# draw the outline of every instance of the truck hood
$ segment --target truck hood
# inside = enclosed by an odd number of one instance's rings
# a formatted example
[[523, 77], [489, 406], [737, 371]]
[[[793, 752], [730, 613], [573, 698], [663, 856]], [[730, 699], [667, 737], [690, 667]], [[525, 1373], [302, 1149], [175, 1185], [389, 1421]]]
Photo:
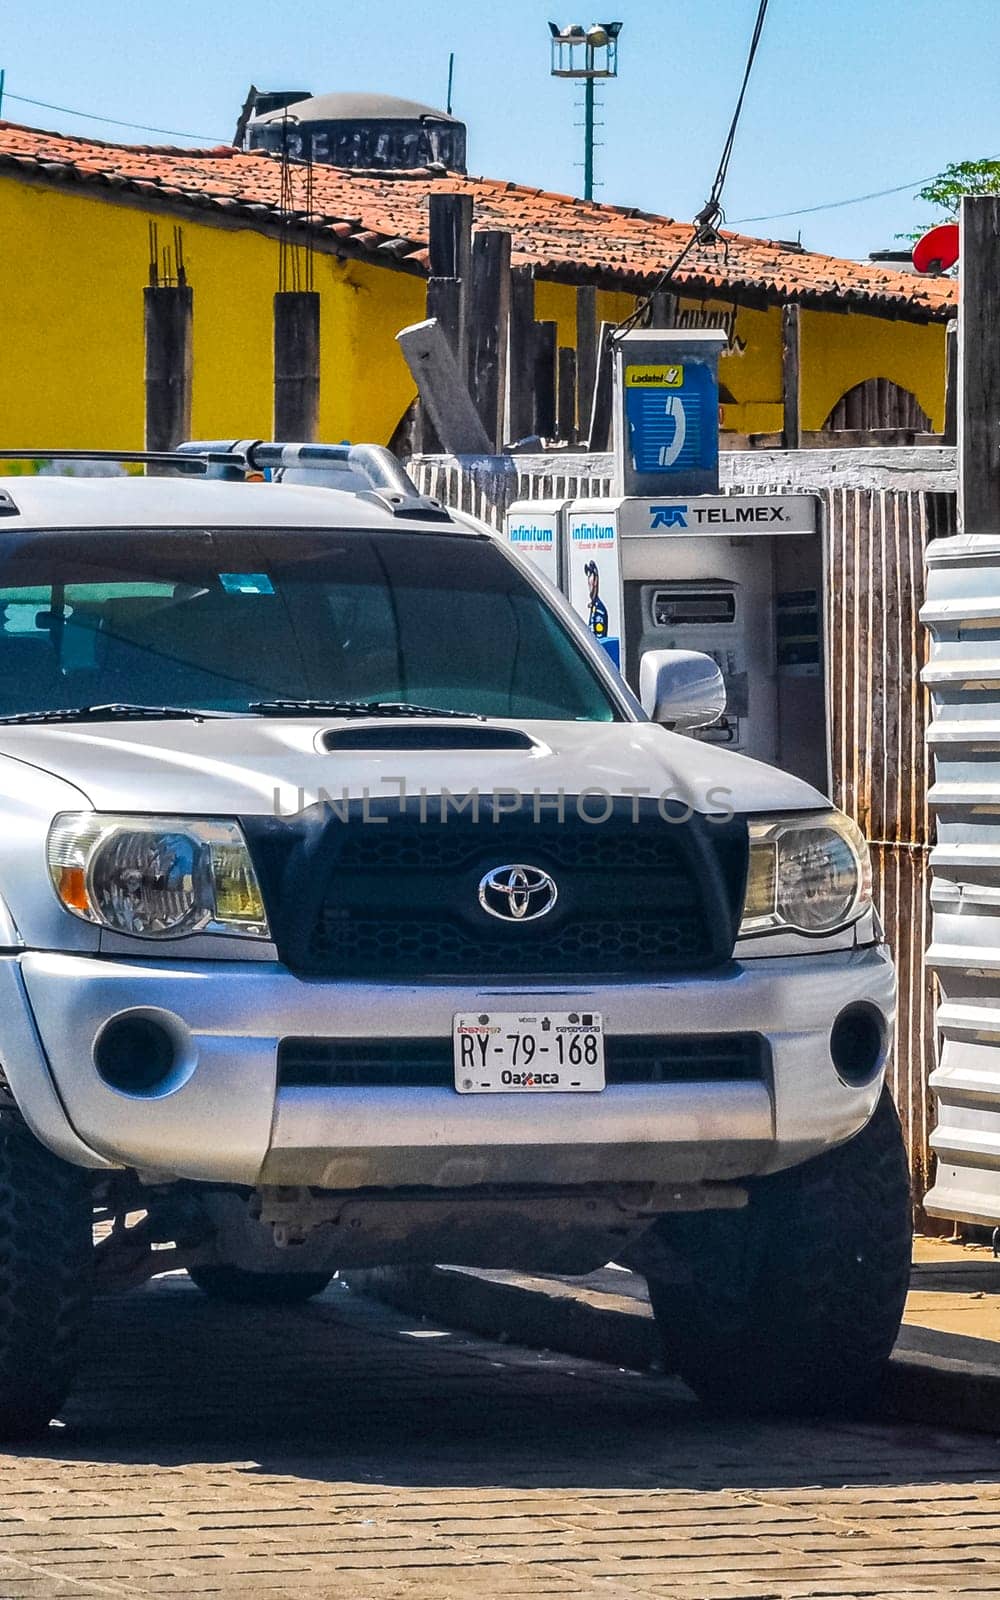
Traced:
[[[615, 796], [668, 794], [703, 814], [811, 809], [828, 804], [815, 788], [782, 771], [643, 722], [613, 724], [494, 720], [469, 725], [477, 730], [518, 731], [531, 741], [529, 748], [433, 748], [434, 731], [447, 729], [449, 737], [466, 724], [418, 719], [344, 719], [299, 717], [0, 727], [0, 754], [73, 785], [97, 810], [190, 815], [289, 815], [327, 795], [334, 801], [395, 798], [402, 792], [412, 795], [503, 791], [577, 794], [586, 789]], [[326, 750], [323, 738], [348, 727], [385, 740], [383, 749]], [[393, 738], [418, 726], [430, 748], [392, 749]]]

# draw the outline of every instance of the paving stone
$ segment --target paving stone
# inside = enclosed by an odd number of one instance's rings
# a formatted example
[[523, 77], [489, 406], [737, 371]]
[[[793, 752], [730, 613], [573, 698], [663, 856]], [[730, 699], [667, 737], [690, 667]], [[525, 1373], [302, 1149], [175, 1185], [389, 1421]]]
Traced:
[[675, 1382], [455, 1334], [422, 1340], [415, 1320], [332, 1287], [320, 1301], [292, 1311], [242, 1311], [209, 1303], [176, 1276], [100, 1307], [78, 1392], [41, 1445], [0, 1456], [0, 1600], [162, 1596], [168, 1600], [528, 1600], [543, 1596], [612, 1600], [868, 1600], [1000, 1598], [1000, 1454], [992, 1440], [910, 1425], [727, 1424], [707, 1418]]

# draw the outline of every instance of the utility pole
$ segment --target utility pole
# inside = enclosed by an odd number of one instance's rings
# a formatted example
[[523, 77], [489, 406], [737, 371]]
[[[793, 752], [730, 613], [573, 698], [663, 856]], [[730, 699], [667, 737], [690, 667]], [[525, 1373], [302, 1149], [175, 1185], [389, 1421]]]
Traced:
[[584, 198], [591, 201], [594, 195], [595, 105], [595, 80], [617, 77], [618, 38], [622, 27], [622, 22], [607, 22], [584, 28], [580, 23], [562, 27], [550, 21], [551, 49], [551, 75], [558, 77], [584, 80]]
[[961, 203], [961, 278], [959, 320], [959, 401], [957, 425], [959, 468], [959, 531], [966, 535], [995, 535], [1000, 521], [1000, 196], [965, 196]]
[[595, 85], [593, 77], [588, 77], [584, 83], [585, 135], [584, 181], [584, 198], [589, 201], [593, 199], [594, 187], [594, 121]]

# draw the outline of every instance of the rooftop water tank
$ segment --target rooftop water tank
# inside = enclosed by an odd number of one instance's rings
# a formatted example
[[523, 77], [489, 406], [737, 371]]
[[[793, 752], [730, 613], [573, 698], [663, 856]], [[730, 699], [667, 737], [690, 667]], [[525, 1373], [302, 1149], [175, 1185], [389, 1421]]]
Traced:
[[359, 169], [414, 169], [437, 163], [454, 172], [466, 172], [466, 126], [447, 113], [422, 104], [385, 95], [353, 93], [330, 94], [299, 98], [283, 104], [284, 95], [260, 93], [244, 125], [243, 148], [288, 155], [293, 159]]

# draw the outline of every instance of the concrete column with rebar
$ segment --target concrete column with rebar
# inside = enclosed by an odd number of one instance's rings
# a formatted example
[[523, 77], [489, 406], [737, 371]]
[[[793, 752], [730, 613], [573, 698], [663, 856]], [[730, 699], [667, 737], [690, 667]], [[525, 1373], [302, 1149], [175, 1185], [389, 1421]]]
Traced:
[[169, 451], [191, 434], [193, 295], [191, 288], [186, 285], [146, 287], [144, 292], [145, 386], [145, 448], [156, 451]]
[[320, 295], [314, 291], [279, 291], [274, 296], [274, 438], [280, 441], [310, 442], [316, 439], [320, 386]]

